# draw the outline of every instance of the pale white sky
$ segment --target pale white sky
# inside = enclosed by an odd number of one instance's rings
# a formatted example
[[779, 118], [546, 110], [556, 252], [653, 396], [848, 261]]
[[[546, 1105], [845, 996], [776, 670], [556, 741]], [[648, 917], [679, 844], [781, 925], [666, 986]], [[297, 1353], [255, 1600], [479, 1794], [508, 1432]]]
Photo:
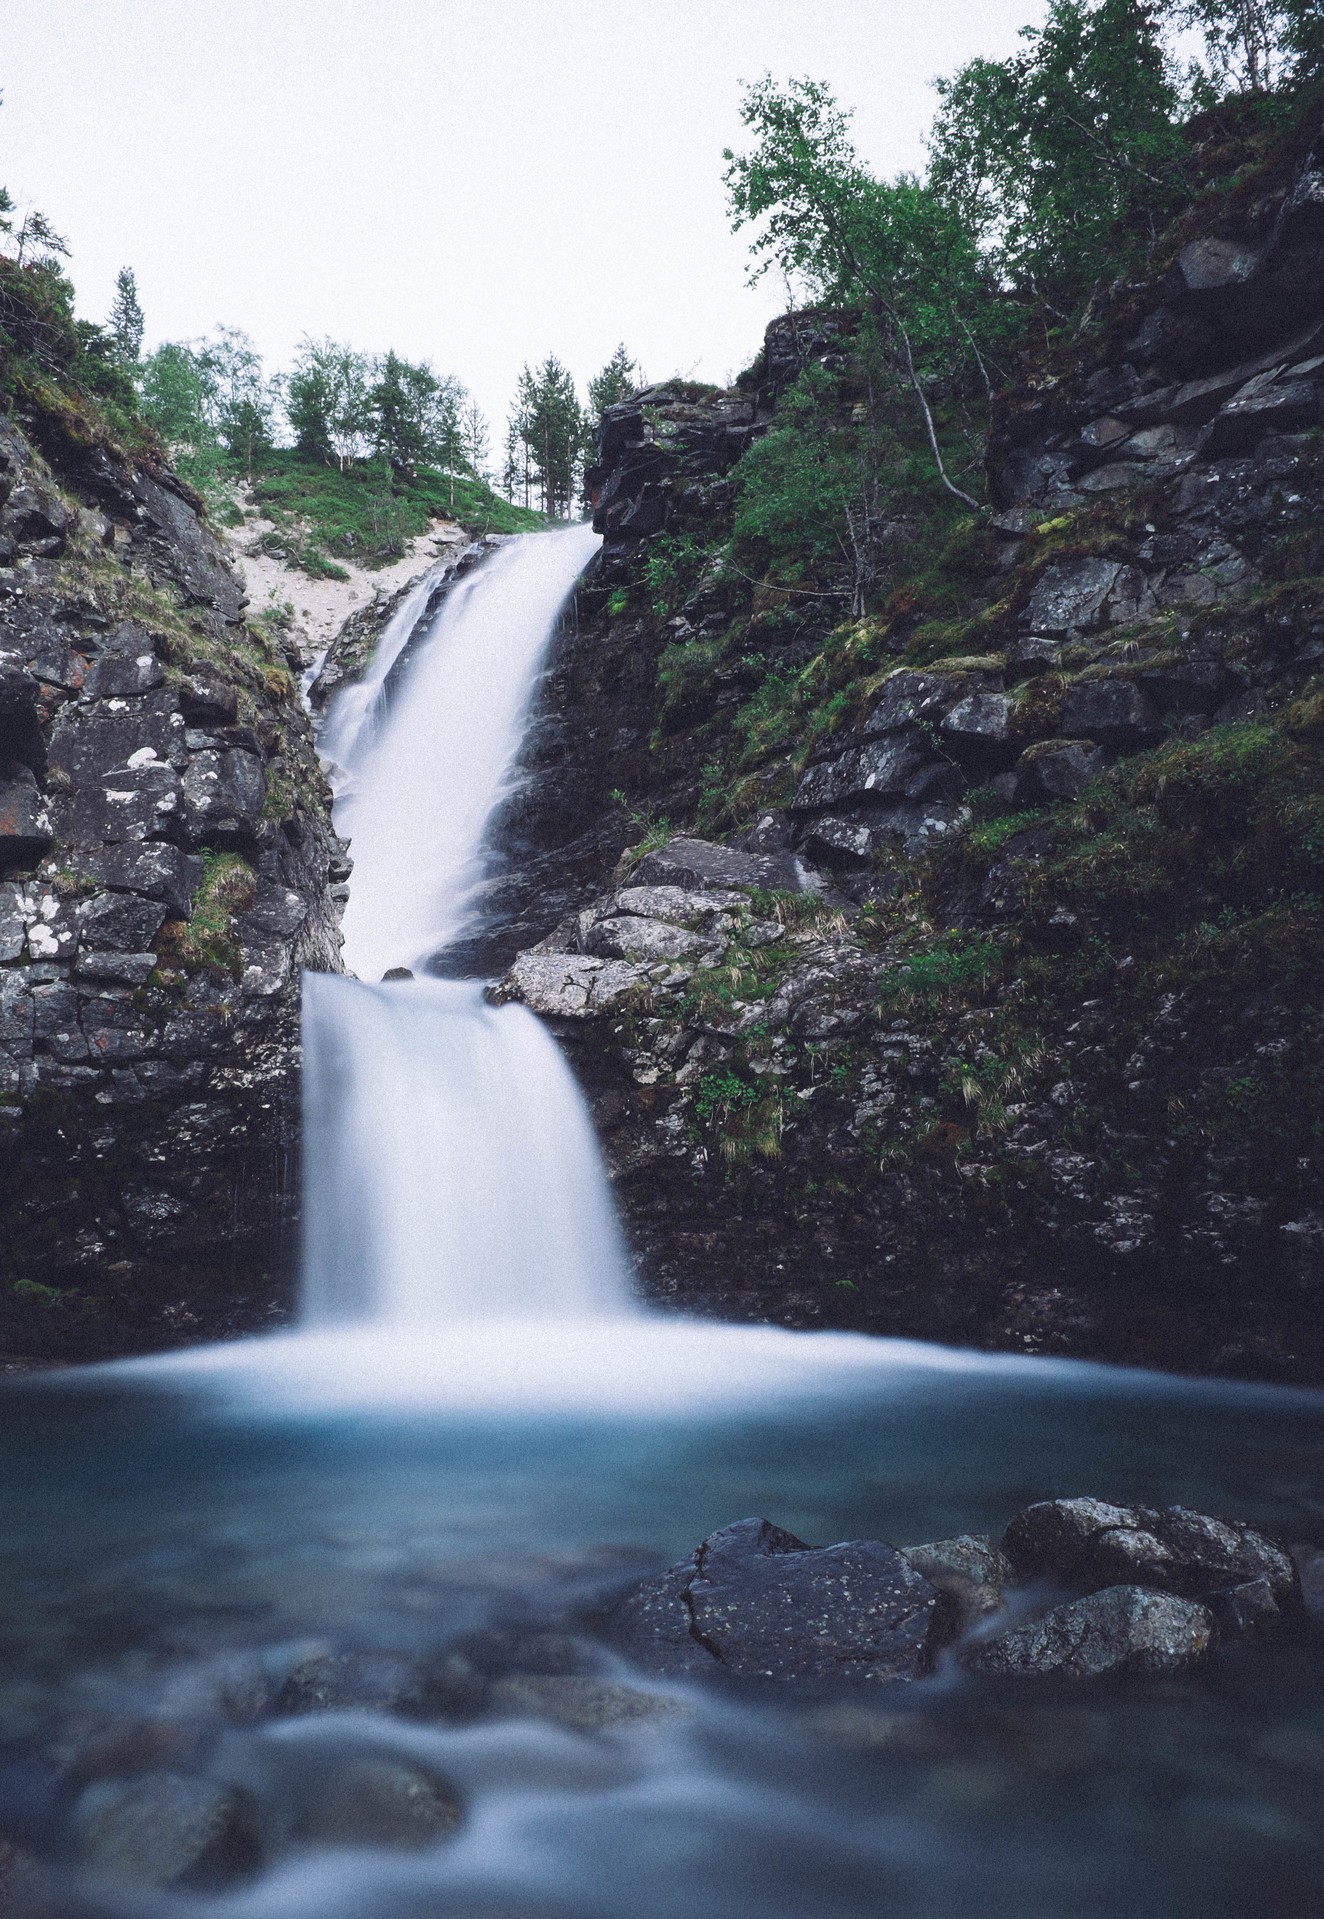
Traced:
[[883, 173], [921, 164], [934, 77], [975, 54], [1004, 55], [1041, 0], [461, 0], [3, 0], [0, 34], [0, 182], [40, 207], [71, 243], [81, 313], [103, 319], [120, 265], [136, 269], [150, 343], [199, 335], [219, 321], [247, 329], [275, 370], [305, 331], [426, 358], [461, 377], [492, 418], [495, 445], [520, 365], [555, 351], [584, 383], [622, 338], [654, 379], [678, 372], [722, 382], [754, 357], [765, 322], [786, 304], [775, 282], [747, 289], [745, 243], [729, 233], [721, 181], [723, 146], [740, 144], [740, 85], [764, 72], [824, 78], [854, 111], [859, 149]]

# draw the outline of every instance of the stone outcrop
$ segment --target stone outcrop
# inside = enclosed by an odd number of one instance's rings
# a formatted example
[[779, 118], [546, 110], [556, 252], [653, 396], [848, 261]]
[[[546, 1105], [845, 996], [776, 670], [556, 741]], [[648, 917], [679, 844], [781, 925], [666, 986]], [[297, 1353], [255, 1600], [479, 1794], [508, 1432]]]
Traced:
[[1019, 1577], [1049, 1577], [1086, 1588], [1131, 1583], [1188, 1596], [1228, 1591], [1262, 1581], [1276, 1603], [1291, 1604], [1300, 1598], [1298, 1576], [1288, 1553], [1251, 1527], [1231, 1524], [1178, 1507], [1161, 1510], [1122, 1508], [1091, 1499], [1047, 1501], [1027, 1508], [1012, 1521], [1002, 1539], [1002, 1550]]
[[[731, 554], [734, 452], [766, 430], [783, 389], [803, 365], [849, 366], [850, 334], [833, 316], [790, 316], [731, 393], [653, 388], [607, 421], [595, 481], [604, 547], [550, 663], [518, 799], [519, 907], [488, 954], [501, 997], [523, 998], [557, 1025], [590, 1094], [648, 1295], [694, 1311], [1282, 1378], [1319, 1378], [1324, 1357], [1313, 1299], [1324, 1274], [1324, 1187], [1299, 1115], [1312, 1103], [1297, 1006], [1319, 1002], [1304, 954], [1289, 986], [1266, 958], [1251, 985], [1193, 970], [1182, 947], [1319, 892], [1306, 855], [1237, 841], [1249, 809], [1280, 805], [1249, 761], [1279, 766], [1283, 847], [1310, 845], [1324, 616], [1318, 599], [1324, 463], [1302, 391], [1324, 378], [1306, 335], [1324, 322], [1313, 200], [1317, 128], [1306, 127], [1263, 169], [1191, 211], [1156, 279], [1113, 291], [1099, 321], [996, 403], [991, 446], [992, 510], [958, 533], [966, 620], [918, 607], [902, 544], [883, 611], [843, 625], [844, 602], [745, 577], [756, 558]], [[1259, 236], [1226, 285], [1207, 266], [1242, 231]], [[1279, 1098], [1283, 1114], [1252, 1129], [1228, 1102]], [[738, 876], [718, 868], [733, 853], [776, 863]], [[711, 897], [707, 913], [660, 893], [666, 885]]]
[[292, 676], [272, 637], [245, 619], [240, 584], [192, 497], [165, 471], [147, 471], [104, 447], [41, 456], [33, 422], [0, 415], [0, 1151], [4, 1161], [0, 1345], [67, 1358], [130, 1350], [270, 1324], [289, 1305], [297, 1216], [297, 1089], [299, 969], [338, 967], [337, 909], [330, 890], [347, 872]]
[[1214, 1616], [1202, 1605], [1132, 1586], [1115, 1586], [1048, 1612], [1038, 1621], [978, 1644], [967, 1657], [972, 1670], [988, 1674], [1094, 1680], [1131, 1671], [1162, 1676], [1182, 1672], [1202, 1658], [1215, 1642]]

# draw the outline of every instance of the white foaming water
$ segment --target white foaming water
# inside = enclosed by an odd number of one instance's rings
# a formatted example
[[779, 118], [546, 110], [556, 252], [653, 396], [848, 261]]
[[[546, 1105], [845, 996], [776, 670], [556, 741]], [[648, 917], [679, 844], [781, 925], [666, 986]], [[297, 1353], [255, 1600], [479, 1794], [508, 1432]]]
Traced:
[[439, 562], [414, 583], [383, 629], [370, 664], [362, 679], [339, 692], [328, 712], [319, 737], [319, 751], [331, 774], [333, 787], [339, 787], [345, 776], [344, 769], [358, 757], [364, 743], [375, 734], [386, 711], [385, 687], [388, 676], [417, 627], [428, 600], [448, 570], [448, 562]]
[[553, 1041], [527, 1009], [488, 1007], [477, 983], [425, 980], [370, 986], [331, 975], [308, 974], [304, 987], [305, 1323], [320, 1326], [349, 1322], [412, 1330], [474, 1319], [593, 1317], [627, 1310], [626, 1259], [585, 1104]]
[[[508, 793], [529, 705], [558, 616], [599, 541], [590, 527], [578, 526], [510, 541], [453, 587], [396, 693], [380, 707], [390, 661], [346, 705], [343, 725], [338, 701], [324, 735], [325, 750], [340, 763], [336, 826], [352, 843], [354, 874], [344, 924], [346, 966], [364, 979], [376, 979], [393, 966], [416, 967], [453, 942], [467, 928], [483, 873], [482, 850], [492, 813]], [[410, 636], [401, 626], [393, 641], [396, 657]]]
[[[435, 1407], [478, 1413], [548, 1410], [656, 1416], [685, 1408], [857, 1391], [863, 1383], [990, 1365], [974, 1356], [842, 1334], [811, 1335], [642, 1314], [631, 1300], [626, 1253], [586, 1107], [554, 1040], [525, 1008], [487, 1006], [479, 983], [422, 979], [381, 983], [310, 973], [304, 985], [304, 1314], [299, 1332], [132, 1363], [120, 1370], [179, 1373], [262, 1408]], [[509, 785], [528, 709], [556, 620], [597, 539], [581, 527], [512, 541], [453, 588], [438, 615], [421, 628], [432, 583], [422, 582], [388, 627], [367, 677], [337, 700], [322, 741], [339, 758], [337, 820], [354, 853], [346, 958], [364, 974], [435, 954], [471, 920], [487, 822]], [[388, 693], [388, 674], [413, 639], [403, 684]]]

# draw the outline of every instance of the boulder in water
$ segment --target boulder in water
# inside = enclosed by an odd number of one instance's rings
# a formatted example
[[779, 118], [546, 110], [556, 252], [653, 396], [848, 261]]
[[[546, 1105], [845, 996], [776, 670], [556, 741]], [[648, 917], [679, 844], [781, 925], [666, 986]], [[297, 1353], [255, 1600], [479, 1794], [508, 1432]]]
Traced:
[[452, 1789], [407, 1763], [382, 1756], [361, 1756], [348, 1760], [317, 1779], [317, 1789], [296, 1818], [290, 1837], [299, 1842], [335, 1846], [381, 1846], [396, 1849], [422, 1848], [450, 1836], [462, 1822], [462, 1807]]
[[712, 1533], [689, 1559], [635, 1588], [618, 1603], [608, 1622], [609, 1635], [621, 1650], [654, 1671], [683, 1674], [722, 1673], [788, 1680], [858, 1679], [875, 1682], [913, 1679], [927, 1668], [929, 1634], [939, 1596], [936, 1588], [894, 1548], [877, 1540], [861, 1540], [815, 1549], [765, 1520], [750, 1518]]
[[224, 1881], [255, 1863], [256, 1851], [247, 1804], [235, 1789], [205, 1778], [169, 1771], [153, 1771], [131, 1777], [100, 1781], [85, 1789], [74, 1811], [74, 1824], [78, 1851], [93, 1874], [121, 1884], [144, 1887]]
[[990, 1535], [960, 1535], [946, 1540], [900, 1548], [904, 1560], [943, 1595], [934, 1626], [935, 1637], [945, 1642], [964, 1634], [1004, 1606], [1004, 1591], [1012, 1576], [1011, 1564]]
[[1054, 1609], [1039, 1620], [974, 1646], [965, 1654], [965, 1664], [980, 1673], [1088, 1679], [1129, 1672], [1165, 1675], [1182, 1672], [1200, 1660], [1215, 1643], [1217, 1632], [1213, 1616], [1205, 1606], [1173, 1595], [1120, 1584]]
[[277, 1713], [300, 1715], [330, 1711], [368, 1709], [415, 1717], [429, 1717], [432, 1705], [425, 1671], [412, 1661], [391, 1653], [324, 1653], [305, 1660], [289, 1674], [275, 1701]]
[[1133, 1583], [1195, 1598], [1264, 1578], [1278, 1601], [1294, 1602], [1300, 1596], [1296, 1571], [1287, 1552], [1252, 1527], [1174, 1506], [1163, 1510], [1120, 1507], [1091, 1497], [1040, 1502], [1016, 1514], [1003, 1535], [1002, 1548], [1019, 1577], [1051, 1577], [1085, 1589]]

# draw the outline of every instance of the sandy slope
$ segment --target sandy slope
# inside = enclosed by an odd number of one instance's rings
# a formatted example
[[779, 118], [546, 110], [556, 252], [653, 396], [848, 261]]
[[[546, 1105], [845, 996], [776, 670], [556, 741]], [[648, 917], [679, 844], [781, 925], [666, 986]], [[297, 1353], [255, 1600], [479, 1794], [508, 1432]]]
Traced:
[[289, 637], [304, 665], [323, 652], [348, 616], [378, 595], [386, 597], [425, 571], [446, 548], [465, 544], [469, 536], [460, 525], [444, 520], [433, 520], [428, 531], [411, 542], [407, 554], [387, 567], [370, 570], [345, 562], [347, 581], [316, 579], [272, 556], [252, 550], [263, 533], [271, 530], [272, 522], [258, 518], [226, 532], [225, 537], [250, 595], [249, 615], [257, 615], [273, 605], [293, 607], [295, 621]]

